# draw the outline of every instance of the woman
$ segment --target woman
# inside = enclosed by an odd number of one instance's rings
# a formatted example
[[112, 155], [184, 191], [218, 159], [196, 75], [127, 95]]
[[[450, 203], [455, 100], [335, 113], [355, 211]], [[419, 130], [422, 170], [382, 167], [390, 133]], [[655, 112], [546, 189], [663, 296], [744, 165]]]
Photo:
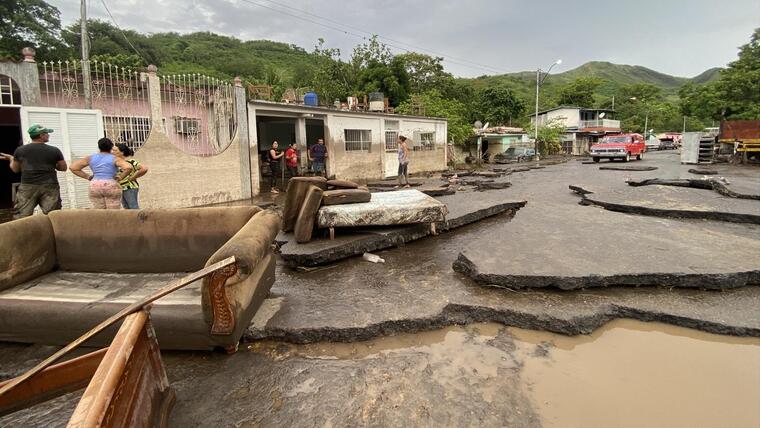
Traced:
[[[122, 190], [119, 182], [129, 175], [133, 171], [133, 166], [124, 160], [112, 155], [113, 143], [109, 138], [101, 138], [98, 142], [99, 152], [82, 159], [73, 162], [69, 169], [77, 176], [90, 181], [89, 192], [89, 198], [94, 209], [121, 209]], [[94, 174], [90, 175], [81, 170], [88, 165]]]
[[408, 176], [409, 151], [408, 147], [406, 143], [407, 138], [401, 135], [397, 137], [398, 153], [398, 159], [399, 163], [398, 172], [398, 185], [394, 188], [399, 188], [402, 184], [402, 176], [405, 183], [404, 188], [410, 188]]
[[289, 145], [289, 146], [285, 153], [286, 166], [289, 174], [291, 178], [298, 176], [298, 163], [297, 144], [294, 142]]
[[138, 197], [139, 185], [136, 179], [143, 176], [148, 172], [148, 168], [132, 157], [134, 154], [133, 150], [125, 143], [117, 143], [111, 151], [118, 158], [124, 160], [132, 165], [133, 169], [131, 173], [119, 182], [122, 190], [122, 207], [126, 209], [139, 209]]
[[270, 179], [271, 191], [273, 193], [279, 193], [276, 184], [277, 177], [281, 175], [281, 166], [280, 168], [281, 159], [284, 155], [284, 153], [278, 150], [278, 143], [279, 142], [275, 141], [272, 143], [272, 147], [269, 151], [269, 163], [271, 174], [271, 181]]

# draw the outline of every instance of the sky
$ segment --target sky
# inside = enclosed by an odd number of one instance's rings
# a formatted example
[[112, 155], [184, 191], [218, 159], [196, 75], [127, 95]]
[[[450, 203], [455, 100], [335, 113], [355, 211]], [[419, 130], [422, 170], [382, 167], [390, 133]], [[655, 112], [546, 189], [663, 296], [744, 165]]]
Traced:
[[[206, 31], [233, 36], [243, 40], [266, 39], [297, 45], [311, 51], [319, 38], [324, 38], [328, 47], [338, 47], [346, 59], [356, 45], [371, 34], [378, 34], [395, 54], [410, 50], [443, 57], [446, 70], [457, 76], [468, 77], [548, 68], [555, 60], [562, 59], [562, 64], [554, 68], [556, 72], [566, 71], [590, 61], [607, 61], [620, 64], [640, 65], [675, 76], [692, 77], [712, 67], [722, 67], [736, 59], [739, 46], [748, 43], [754, 29], [760, 27], [760, 0], [619, 0], [596, 1], [426, 0], [355, 0], [349, 1], [307, 0], [88, 0], [88, 17], [110, 21], [105, 9], [104, 2], [120, 27], [148, 33], [172, 31], [181, 33]], [[47, 0], [60, 9], [63, 25], [69, 25], [79, 18], [79, 0]]]

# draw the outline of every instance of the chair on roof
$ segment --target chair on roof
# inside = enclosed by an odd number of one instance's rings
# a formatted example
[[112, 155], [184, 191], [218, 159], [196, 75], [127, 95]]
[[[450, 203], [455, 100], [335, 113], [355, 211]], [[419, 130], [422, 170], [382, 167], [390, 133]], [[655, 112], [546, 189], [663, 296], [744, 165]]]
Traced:
[[268, 101], [272, 99], [272, 87], [269, 85], [258, 85], [248, 84], [248, 90], [250, 95], [253, 99], [268, 100]]
[[287, 103], [295, 103], [297, 100], [297, 95], [295, 89], [291, 88], [287, 88], [283, 93], [281, 101]]
[[384, 100], [384, 112], [392, 114], [395, 113], [395, 109], [394, 108], [390, 106], [388, 97], [385, 97]]

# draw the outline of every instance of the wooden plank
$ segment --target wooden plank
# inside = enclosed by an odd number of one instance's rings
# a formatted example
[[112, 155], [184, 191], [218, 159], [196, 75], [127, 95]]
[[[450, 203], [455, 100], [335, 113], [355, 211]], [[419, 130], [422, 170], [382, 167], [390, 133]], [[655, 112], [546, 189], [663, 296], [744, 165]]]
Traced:
[[33, 368], [22, 375], [13, 379], [7, 383], [0, 387], [0, 398], [17, 386], [36, 375], [59, 359], [64, 355], [80, 346], [89, 339], [100, 333], [110, 326], [131, 314], [142, 309], [146, 305], [162, 297], [188, 285], [218, 270], [231, 265], [235, 263], [235, 257], [232, 256], [221, 261], [177, 280], [154, 293], [145, 297], [138, 301], [128, 306], [87, 332], [71, 343], [43, 361]]
[[[105, 348], [49, 367], [14, 389], [13, 394], [6, 394], [0, 397], [0, 416], [11, 413], [83, 388], [89, 382], [109, 348]], [[0, 382], [0, 387], [8, 384], [11, 380]]]

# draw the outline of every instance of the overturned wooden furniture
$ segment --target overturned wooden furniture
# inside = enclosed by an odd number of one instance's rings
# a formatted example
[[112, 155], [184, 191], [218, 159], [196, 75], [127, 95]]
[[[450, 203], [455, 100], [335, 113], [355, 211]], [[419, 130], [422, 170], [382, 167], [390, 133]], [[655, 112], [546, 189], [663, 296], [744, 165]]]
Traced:
[[[142, 310], [127, 317], [109, 347], [49, 367], [0, 396], [0, 415], [5, 415], [83, 388], [87, 387], [68, 423], [68, 427], [105, 427], [118, 426], [145, 427], [166, 426], [175, 398], [175, 394], [168, 381], [148, 312]], [[0, 383], [1, 388], [16, 379]]]
[[[272, 244], [280, 226], [280, 218], [276, 213], [253, 207], [225, 207], [158, 210], [65, 210], [0, 224], [0, 314], [0, 340], [16, 342], [65, 345], [91, 326], [129, 304], [155, 291], [163, 284], [231, 256], [236, 256], [236, 263], [155, 302], [151, 311], [154, 327], [162, 349], [208, 350], [218, 347], [234, 352], [243, 333], [274, 283], [275, 259]], [[114, 327], [91, 339], [91, 346], [106, 346], [115, 332]]]

